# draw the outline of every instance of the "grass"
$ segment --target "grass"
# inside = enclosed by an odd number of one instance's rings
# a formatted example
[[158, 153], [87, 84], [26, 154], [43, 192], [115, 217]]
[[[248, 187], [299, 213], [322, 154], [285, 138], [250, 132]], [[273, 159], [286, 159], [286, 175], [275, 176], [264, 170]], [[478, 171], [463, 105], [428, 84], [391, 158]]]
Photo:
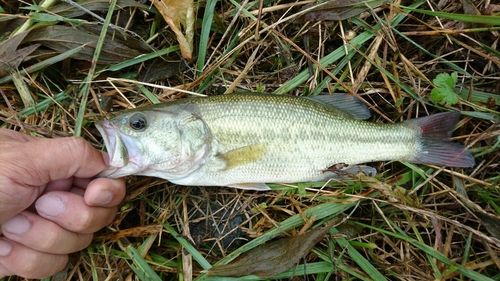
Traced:
[[[259, 1], [210, 1], [194, 2], [197, 12], [194, 59], [190, 62], [181, 58], [175, 37], [154, 8], [126, 1], [109, 4], [99, 10], [107, 17], [98, 19], [71, 6], [51, 15], [57, 3], [47, 2], [40, 7], [31, 1], [10, 3], [4, 10], [0, 39], [4, 41], [17, 32], [12, 27], [41, 31], [53, 25], [74, 27], [73, 42], [82, 44], [75, 48], [64, 42], [26, 39], [17, 49], [40, 42], [40, 47], [0, 78], [0, 87], [4, 93], [0, 103], [0, 127], [18, 130], [41, 137], [80, 135], [102, 149], [102, 138], [91, 123], [123, 109], [188, 97], [190, 91], [210, 95], [233, 91], [263, 91], [281, 95], [315, 95], [321, 93], [343, 92], [358, 96], [372, 109], [371, 122], [392, 123], [443, 111], [459, 110], [463, 115], [454, 134], [454, 140], [468, 146], [476, 158], [476, 167], [468, 169], [454, 169], [397, 162], [372, 163], [380, 175], [346, 182], [318, 182], [287, 185], [271, 184], [273, 191], [265, 193], [213, 187], [183, 187], [156, 178], [128, 177], [128, 194], [115, 221], [96, 235], [93, 243], [85, 250], [71, 255], [69, 267], [57, 276], [58, 280], [110, 280], [132, 278], [143, 280], [235, 280], [209, 277], [203, 271], [215, 265], [226, 264], [253, 248], [286, 235], [297, 235], [333, 219], [340, 221], [323, 240], [297, 266], [269, 279], [285, 280], [500, 280], [500, 222], [500, 144], [499, 80], [500, 54], [497, 50], [500, 22], [498, 5], [475, 1], [409, 2], [391, 2], [348, 19], [313, 22], [302, 22], [300, 8], [313, 1], [264, 1], [259, 21]], [[457, 74], [454, 90], [458, 101], [448, 105], [431, 99], [434, 78], [440, 73]], [[102, 39], [90, 56], [75, 58], [87, 45], [80, 41], [80, 34], [96, 26], [93, 32]], [[119, 53], [112, 57], [111, 41], [144, 54], [133, 58]], [[246, 276], [238, 280], [263, 280], [256, 276]], [[15, 276], [3, 280], [22, 280]], [[98, 4], [92, 4], [85, 9], [94, 9]], [[24, 24], [19, 19], [32, 19]], [[471, 3], [464, 9], [461, 3]]]

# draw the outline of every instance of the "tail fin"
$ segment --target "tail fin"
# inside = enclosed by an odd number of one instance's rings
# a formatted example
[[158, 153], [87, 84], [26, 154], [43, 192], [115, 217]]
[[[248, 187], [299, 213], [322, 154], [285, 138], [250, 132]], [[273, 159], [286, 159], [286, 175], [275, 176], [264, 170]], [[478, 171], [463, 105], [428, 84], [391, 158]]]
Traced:
[[444, 112], [420, 118], [405, 121], [406, 124], [418, 128], [421, 133], [421, 151], [415, 157], [407, 160], [412, 163], [431, 164], [440, 166], [461, 167], [470, 167], [474, 166], [475, 162], [474, 158], [468, 150], [463, 146], [457, 143], [450, 142], [449, 139], [454, 128], [460, 117], [460, 112]]

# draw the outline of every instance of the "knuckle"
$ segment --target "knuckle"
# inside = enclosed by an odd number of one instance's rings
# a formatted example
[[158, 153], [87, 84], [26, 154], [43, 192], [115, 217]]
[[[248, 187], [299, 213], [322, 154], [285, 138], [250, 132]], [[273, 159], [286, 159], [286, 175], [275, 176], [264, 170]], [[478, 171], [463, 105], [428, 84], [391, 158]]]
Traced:
[[61, 142], [64, 150], [69, 152], [70, 153], [76, 153], [82, 156], [87, 154], [88, 152], [88, 145], [90, 145], [83, 138], [77, 137], [67, 137], [60, 139]]
[[78, 220], [79, 222], [75, 227], [75, 231], [81, 233], [85, 233], [94, 232], [95, 225], [96, 221], [96, 219], [92, 212], [86, 211], [82, 211]]
[[82, 138], [78, 137], [70, 137], [66, 138], [67, 141], [71, 148], [72, 147], [77, 147], [86, 148], [88, 143]]
[[15, 274], [28, 278], [46, 278], [60, 271], [64, 268], [67, 263], [68, 259], [68, 255], [53, 255], [35, 251], [31, 251], [30, 255], [26, 255], [22, 263], [17, 263], [21, 266], [16, 270]]
[[24, 262], [20, 265], [21, 267], [17, 270], [22, 273], [23, 276], [31, 276], [35, 275], [35, 273], [39, 271], [39, 265], [36, 261], [44, 258], [41, 252], [39, 252], [33, 251], [33, 253], [25, 258]]
[[77, 153], [80, 157], [84, 158], [88, 155], [90, 150], [89, 149], [88, 145], [90, 145], [83, 138], [75, 137], [68, 137], [70, 138], [65, 138], [67, 147], [67, 150], [72, 153]]
[[43, 239], [41, 239], [39, 246], [41, 251], [47, 252], [51, 249], [56, 248], [54, 247], [60, 246], [60, 243], [64, 240], [62, 236], [60, 231], [52, 231], [50, 232], [46, 232]]
[[78, 251], [83, 249], [89, 245], [91, 241], [93, 236], [92, 234], [78, 233], [74, 233], [62, 232], [54, 231], [44, 237], [44, 240], [40, 242], [39, 246], [39, 250], [49, 253], [60, 254], [67, 254]]
[[118, 207], [112, 207], [108, 208], [102, 207], [96, 207], [93, 212], [87, 212], [80, 218], [79, 222], [79, 227], [77, 232], [82, 233], [93, 233], [104, 227], [113, 221]]

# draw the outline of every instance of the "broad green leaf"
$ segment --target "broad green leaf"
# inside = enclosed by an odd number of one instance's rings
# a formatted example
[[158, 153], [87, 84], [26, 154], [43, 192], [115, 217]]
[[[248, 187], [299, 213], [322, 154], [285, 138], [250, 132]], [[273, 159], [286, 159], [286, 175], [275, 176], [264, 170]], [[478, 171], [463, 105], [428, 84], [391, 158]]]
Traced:
[[431, 98], [434, 102], [438, 102], [442, 103], [446, 105], [453, 105], [457, 103], [459, 99], [457, 94], [454, 91], [454, 87], [457, 81], [457, 75], [455, 72], [450, 75], [446, 73], [442, 73], [437, 75], [433, 82], [436, 87], [431, 92]]

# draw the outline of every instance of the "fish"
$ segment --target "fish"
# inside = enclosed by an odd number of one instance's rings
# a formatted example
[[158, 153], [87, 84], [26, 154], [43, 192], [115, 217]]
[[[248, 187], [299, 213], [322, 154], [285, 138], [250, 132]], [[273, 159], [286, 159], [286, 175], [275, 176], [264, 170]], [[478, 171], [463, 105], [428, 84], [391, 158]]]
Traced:
[[394, 124], [376, 123], [365, 121], [371, 116], [368, 107], [357, 97], [345, 94], [322, 95], [307, 97], [255, 93], [233, 94], [179, 99], [175, 101], [146, 106], [122, 112], [110, 119], [97, 122], [96, 126], [103, 138], [109, 157], [109, 167], [98, 176], [113, 178], [135, 175], [158, 177], [179, 185], [192, 186], [222, 186], [264, 191], [270, 189], [267, 183], [291, 183], [317, 181], [324, 181], [357, 167], [362, 171], [377, 172], [372, 167], [360, 165], [368, 162], [400, 160], [412, 163], [465, 168], [475, 166], [474, 158], [470, 151], [460, 144], [450, 141], [451, 134], [460, 118], [460, 112], [454, 111], [439, 113]]

